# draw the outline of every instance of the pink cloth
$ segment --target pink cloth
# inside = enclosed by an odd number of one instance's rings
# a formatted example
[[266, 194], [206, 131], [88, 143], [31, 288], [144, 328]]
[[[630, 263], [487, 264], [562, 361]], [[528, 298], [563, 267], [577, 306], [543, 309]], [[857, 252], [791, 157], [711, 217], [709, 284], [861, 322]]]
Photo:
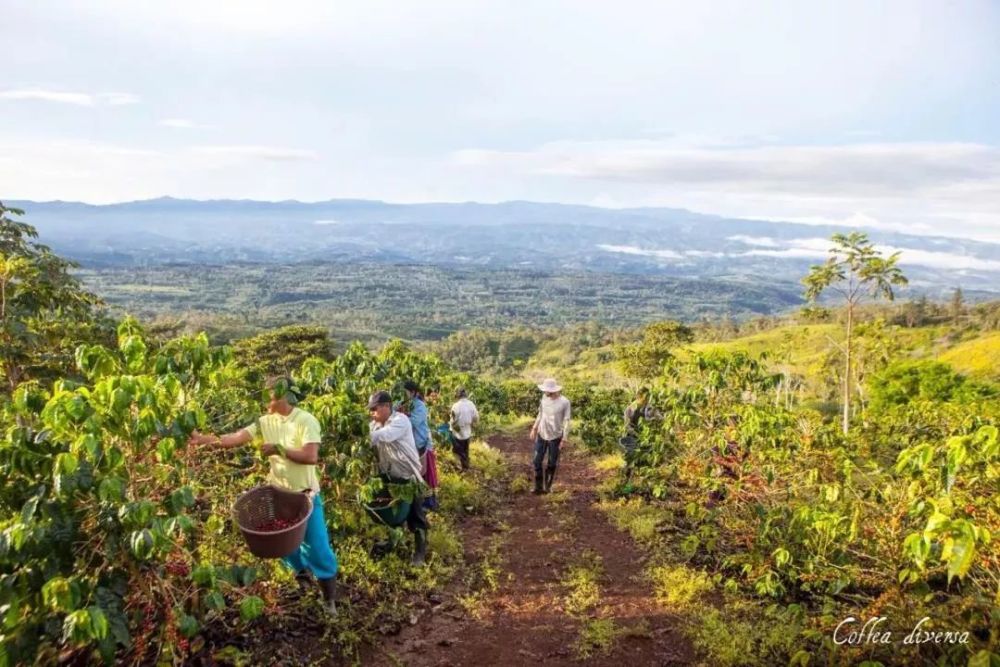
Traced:
[[438, 488], [438, 478], [436, 466], [436, 457], [433, 450], [427, 450], [422, 457], [422, 475], [425, 481], [432, 490]]

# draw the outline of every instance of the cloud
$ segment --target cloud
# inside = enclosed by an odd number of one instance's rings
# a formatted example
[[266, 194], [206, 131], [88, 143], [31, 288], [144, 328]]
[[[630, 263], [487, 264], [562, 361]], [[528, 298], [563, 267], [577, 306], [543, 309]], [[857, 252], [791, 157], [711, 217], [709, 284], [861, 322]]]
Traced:
[[985, 259], [972, 256], [953, 253], [902, 248], [890, 246], [876, 246], [884, 253], [901, 252], [900, 261], [901, 266], [912, 265], [917, 265], [935, 268], [957, 270], [979, 270], [995, 272], [1000, 272], [1000, 261]]
[[648, 250], [632, 246], [612, 245], [606, 244], [599, 244], [597, 247], [608, 252], [654, 257], [662, 259], [682, 259], [682, 255], [675, 251], [667, 249], [655, 250]]
[[98, 93], [71, 92], [41, 89], [37, 88], [13, 89], [0, 91], [0, 99], [24, 101], [40, 101], [88, 107], [101, 106], [118, 106], [138, 104], [141, 100], [138, 96], [131, 93], [120, 92]]
[[[804, 238], [780, 240], [769, 237], [743, 237], [754, 241], [756, 245], [773, 246], [766, 248], [757, 248], [747, 251], [726, 253], [700, 250], [687, 250], [682, 254], [686, 257], [773, 257], [778, 258], [823, 260], [830, 256], [831, 240], [824, 238]], [[975, 270], [1000, 272], [1000, 261], [955, 253], [924, 250], [876, 244], [876, 249], [885, 255], [900, 252], [900, 266], [920, 266], [948, 270]], [[680, 259], [682, 255], [671, 249], [649, 249], [632, 246], [609, 245], [601, 244], [597, 248], [610, 252], [667, 259]], [[732, 240], [741, 240], [734, 237], [728, 237]]]
[[727, 253], [719, 251], [691, 250], [685, 250], [683, 254], [687, 257], [709, 257], [718, 258], [727, 256]]
[[64, 92], [36, 89], [15, 89], [11, 90], [0, 91], [0, 99], [32, 101], [41, 101], [90, 107], [94, 105], [94, 99], [92, 95], [76, 92]]
[[777, 247], [778, 243], [775, 239], [768, 237], [754, 237], [743, 235], [734, 235], [727, 237], [727, 240], [742, 242], [747, 245], [769, 247]]
[[100, 93], [95, 97], [103, 103], [110, 106], [121, 106], [138, 104], [141, 100], [138, 96], [130, 93], [116, 92], [110, 93]]
[[183, 118], [165, 118], [157, 122], [160, 126], [182, 129], [193, 129], [203, 127], [191, 120]]
[[455, 158], [462, 165], [498, 165], [533, 173], [622, 182], [697, 185], [752, 186], [759, 189], [792, 194], [842, 194], [844, 190], [873, 195], [920, 191], [929, 188], [987, 182], [1000, 178], [1000, 147], [972, 143], [913, 143], [824, 146], [691, 147], [667, 141], [636, 141], [600, 142], [557, 142], [544, 145], [533, 151], [464, 150], [456, 153]]
[[991, 241], [1000, 240], [1000, 146], [982, 143], [938, 142], [858, 143], [843, 145], [746, 145], [744, 141], [701, 138], [701, 145], [695, 145], [689, 137], [618, 141], [567, 141], [546, 143], [530, 150], [469, 149], [452, 153], [453, 163], [464, 168], [474, 167], [495, 177], [545, 178], [553, 185], [595, 187], [618, 200], [641, 198], [642, 205], [679, 207], [735, 217], [865, 227], [921, 234], [959, 234]]
[[[244, 198], [250, 191], [255, 198], [275, 200], [284, 198], [284, 193], [313, 163], [301, 158], [312, 153], [274, 147], [234, 150], [241, 147], [168, 147], [149, 148], [104, 142], [71, 140], [40, 142], [22, 139], [6, 140], [0, 137], [0, 198], [46, 200], [55, 198], [100, 203], [122, 202], [121, 190], [133, 193], [136, 200], [169, 195], [203, 198]], [[64, 183], [60, 190], [54, 192], [46, 183]], [[5, 161], [2, 156], [17, 156]]]
[[260, 159], [271, 161], [308, 161], [318, 159], [318, 154], [314, 150], [255, 145], [227, 145], [223, 146], [197, 146], [192, 149], [193, 153], [211, 156]]

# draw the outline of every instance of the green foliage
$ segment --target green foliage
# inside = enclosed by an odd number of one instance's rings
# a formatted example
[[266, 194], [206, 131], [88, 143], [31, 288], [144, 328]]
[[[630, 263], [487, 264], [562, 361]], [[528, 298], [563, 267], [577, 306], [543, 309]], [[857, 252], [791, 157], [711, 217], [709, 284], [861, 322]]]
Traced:
[[709, 577], [705, 573], [683, 566], [671, 566], [663, 565], [650, 568], [647, 575], [653, 584], [656, 598], [662, 605], [679, 610], [684, 610], [693, 605], [697, 605], [705, 594], [712, 591], [714, 587]]
[[458, 369], [462, 371], [477, 373], [496, 373], [522, 367], [538, 346], [537, 334], [527, 329], [519, 328], [502, 332], [496, 332], [477, 328], [456, 332], [435, 345], [434, 350]]
[[[574, 271], [546, 272], [475, 267], [448, 268], [425, 265], [354, 262], [321, 262], [284, 265], [235, 263], [222, 266], [201, 265], [199, 272], [179, 265], [87, 269], [79, 272], [85, 284], [114, 307], [191, 332], [206, 331], [214, 342], [222, 343], [293, 323], [327, 327], [339, 350], [356, 339], [376, 348], [395, 336], [410, 341], [440, 341], [452, 334], [474, 328], [486, 330], [503, 342], [505, 335], [497, 332], [525, 327], [565, 327], [576, 323], [587, 329], [595, 318], [621, 326], [637, 326], [663, 318], [665, 312], [685, 322], [730, 313], [739, 318], [779, 312], [801, 301], [792, 283], [757, 285], [745, 281], [680, 279], [661, 275], [628, 275]], [[524, 354], [519, 342], [510, 341], [509, 349], [495, 357], [511, 364]]]
[[599, 581], [603, 574], [603, 567], [600, 556], [592, 552], [586, 552], [579, 557], [575, 563], [568, 567], [560, 583], [564, 591], [563, 607], [568, 614], [575, 617], [582, 617], [596, 607], [600, 600], [600, 592]]
[[[184, 659], [200, 629], [236, 616], [247, 624], [275, 603], [275, 589], [246, 563], [240, 538], [219, 518], [226, 515], [237, 495], [260, 481], [251, 453], [193, 450], [186, 443], [194, 430], [236, 431], [261, 413], [261, 387], [236, 363], [230, 349], [212, 347], [204, 335], [153, 343], [134, 319], [124, 319], [118, 327], [116, 346], [80, 345], [75, 352], [77, 380], [59, 379], [49, 387], [24, 381], [0, 407], [0, 473], [6, 481], [0, 488], [0, 609], [5, 609], [0, 651], [10, 663], [42, 661], [65, 649], [109, 661], [124, 655], [137, 662]], [[398, 565], [369, 563], [356, 544], [377, 529], [354, 501], [376, 471], [373, 451], [368, 442], [364, 401], [375, 388], [387, 388], [401, 398], [403, 380], [413, 378], [426, 386], [453, 388], [463, 381], [501, 404], [506, 395], [486, 383], [451, 374], [438, 358], [413, 352], [395, 341], [376, 353], [354, 344], [332, 360], [310, 357], [293, 373], [293, 381], [306, 394], [300, 406], [317, 416], [325, 436], [321, 444], [322, 480], [328, 526], [347, 552], [341, 555], [346, 577], [369, 576], [396, 585], [405, 578]], [[442, 549], [423, 578], [441, 576], [461, 550], [443, 536], [436, 539]], [[377, 615], [410, 585], [393, 592], [379, 584], [367, 592]], [[468, 489], [459, 496], [475, 510], [486, 506], [488, 498], [474, 481], [462, 478]], [[485, 475], [501, 476], [497, 455], [478, 448]], [[435, 419], [442, 419], [449, 406], [430, 405]]]
[[940, 402], [965, 401], [987, 398], [995, 394], [995, 390], [987, 386], [969, 381], [950, 366], [939, 361], [925, 360], [896, 362], [874, 377], [870, 381], [869, 410], [880, 412], [891, 406], [904, 405], [918, 401]]
[[951, 365], [961, 372], [981, 377], [1000, 379], [1000, 333], [995, 333], [959, 343], [941, 355], [938, 359]]
[[[948, 648], [947, 664], [961, 664], [986, 647], [998, 631], [1000, 563], [996, 558], [996, 535], [1000, 525], [1000, 503], [995, 499], [1000, 477], [996, 431], [1000, 407], [991, 388], [972, 383], [937, 362], [896, 361], [870, 374], [865, 370], [868, 411], [848, 438], [828, 419], [808, 407], [816, 394], [783, 394], [784, 373], [775, 373], [772, 360], [728, 344], [688, 351], [652, 382], [651, 405], [663, 414], [641, 432], [642, 455], [633, 458], [633, 471], [619, 470], [618, 484], [607, 493], [630, 497], [602, 500], [601, 510], [656, 554], [651, 570], [664, 603], [676, 606], [718, 585], [725, 594], [724, 610], [699, 614], [689, 632], [712, 664], [784, 664], [804, 651], [834, 662], [839, 658], [827, 641], [832, 621], [864, 609], [895, 619], [894, 626], [910, 627], [925, 614], [971, 630], [971, 645]], [[590, 448], [603, 453], [614, 440], [630, 395], [591, 390], [581, 414], [580, 432], [597, 435]], [[866, 369], [878, 369], [899, 331], [875, 321], [862, 327], [857, 360]], [[902, 657], [877, 650], [874, 655], [889, 664]], [[912, 661], [918, 648], [904, 654]], [[731, 609], [730, 600], [744, 601]]]
[[605, 656], [610, 653], [618, 637], [625, 633], [617, 625], [613, 619], [607, 618], [587, 619], [581, 629], [575, 646], [577, 658], [583, 660], [596, 656]]
[[644, 327], [641, 342], [617, 345], [615, 349], [615, 354], [625, 376], [646, 379], [656, 377], [663, 372], [664, 364], [673, 359], [672, 351], [680, 345], [692, 342], [694, 338], [693, 331], [687, 326], [675, 321], [664, 321], [650, 324]]
[[85, 290], [71, 272], [77, 265], [56, 255], [46, 246], [36, 242], [37, 232], [31, 225], [13, 219], [24, 211], [5, 207], [0, 201], [0, 383], [0, 391], [10, 394], [20, 383], [33, 379], [50, 380], [72, 369], [72, 351], [80, 342], [100, 340], [107, 334], [105, 323], [94, 308], [99, 302], [96, 296]]
[[298, 369], [306, 359], [313, 357], [328, 361], [332, 355], [332, 346], [326, 328], [316, 326], [292, 325], [268, 331], [252, 337], [239, 340], [233, 344], [233, 352], [237, 363], [248, 370], [251, 380], [261, 381], [270, 376], [289, 374]]

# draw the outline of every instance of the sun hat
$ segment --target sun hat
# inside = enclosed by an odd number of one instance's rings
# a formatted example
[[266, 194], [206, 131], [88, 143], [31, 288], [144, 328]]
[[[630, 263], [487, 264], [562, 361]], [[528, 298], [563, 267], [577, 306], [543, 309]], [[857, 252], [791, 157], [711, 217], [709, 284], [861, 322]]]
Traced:
[[551, 378], [546, 378], [541, 384], [537, 385], [538, 389], [545, 393], [560, 392], [562, 387], [557, 383], [555, 379]]

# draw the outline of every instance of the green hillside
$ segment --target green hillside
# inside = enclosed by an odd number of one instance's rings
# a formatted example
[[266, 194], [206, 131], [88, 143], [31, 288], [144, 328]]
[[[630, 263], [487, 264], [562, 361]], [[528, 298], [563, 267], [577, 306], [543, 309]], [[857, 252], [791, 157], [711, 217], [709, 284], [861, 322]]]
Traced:
[[1000, 377], [1000, 333], [995, 332], [957, 344], [939, 356], [940, 360], [950, 364], [961, 372], [973, 375], [995, 377]]

